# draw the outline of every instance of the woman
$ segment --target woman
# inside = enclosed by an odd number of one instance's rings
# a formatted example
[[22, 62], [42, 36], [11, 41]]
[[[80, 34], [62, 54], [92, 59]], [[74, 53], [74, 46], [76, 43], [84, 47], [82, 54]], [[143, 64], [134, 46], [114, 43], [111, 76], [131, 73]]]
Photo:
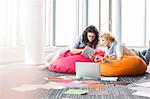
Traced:
[[90, 46], [90, 47], [95, 49], [98, 43], [99, 35], [99, 33], [95, 26], [90, 25], [92, 26], [87, 27], [83, 33], [83, 34], [79, 36], [71, 47], [71, 48], [70, 52], [74, 54], [81, 53], [82, 52], [84, 47], [86, 46]]
[[[102, 35], [101, 33], [100, 40], [100, 44], [107, 47], [107, 52], [106, 50], [104, 58], [100, 57], [95, 57], [95, 61], [102, 60], [102, 61], [110, 63], [118, 61], [122, 59], [123, 55], [125, 55], [132, 56], [137, 55], [143, 59], [146, 63], [148, 66], [150, 59], [150, 47], [149, 49], [142, 52], [137, 51], [133, 50], [131, 50], [124, 45], [124, 44], [117, 42], [111, 33], [103, 33]], [[117, 60], [113, 61], [115, 60], [109, 60], [105, 59], [108, 57], [117, 57]]]
[[[88, 26], [82, 34], [82, 35], [79, 36], [76, 40], [69, 48], [70, 52], [68, 53], [75, 54], [79, 54], [84, 50], [82, 49], [86, 46], [89, 46], [95, 49], [97, 45], [99, 40], [98, 41], [99, 37], [99, 33], [95, 26], [91, 25], [92, 26]], [[46, 68], [53, 62], [61, 56], [62, 52], [67, 52], [65, 51], [69, 49], [67, 48], [68, 49], [63, 49], [59, 50], [56, 52], [50, 54], [46, 57], [46, 61], [45, 65], [40, 66], [38, 67], [42, 69]]]

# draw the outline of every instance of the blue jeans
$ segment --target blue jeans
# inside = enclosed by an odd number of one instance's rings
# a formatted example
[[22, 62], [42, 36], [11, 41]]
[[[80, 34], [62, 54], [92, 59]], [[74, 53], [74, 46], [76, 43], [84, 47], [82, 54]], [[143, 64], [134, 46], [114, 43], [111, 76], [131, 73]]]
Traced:
[[139, 57], [141, 57], [146, 63], [148, 65], [150, 61], [150, 48], [148, 48], [148, 49], [143, 51], [139, 53]]

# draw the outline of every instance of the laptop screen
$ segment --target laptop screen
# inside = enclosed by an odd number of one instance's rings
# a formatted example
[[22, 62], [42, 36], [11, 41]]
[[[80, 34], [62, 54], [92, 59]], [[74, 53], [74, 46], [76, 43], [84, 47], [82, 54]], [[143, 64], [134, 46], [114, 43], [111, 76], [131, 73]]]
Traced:
[[76, 73], [76, 77], [79, 78], [86, 78], [84, 77], [92, 78], [96, 78], [100, 79], [100, 64], [99, 63], [89, 62], [77, 62], [75, 63]]

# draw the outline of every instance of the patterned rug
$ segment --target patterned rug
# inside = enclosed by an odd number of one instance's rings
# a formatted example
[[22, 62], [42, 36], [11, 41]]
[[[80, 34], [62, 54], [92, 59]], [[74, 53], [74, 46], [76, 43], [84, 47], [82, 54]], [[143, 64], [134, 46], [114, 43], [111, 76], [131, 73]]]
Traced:
[[[98, 80], [99, 85], [100, 84], [103, 84], [107, 86], [107, 88], [77, 88], [71, 87], [63, 89], [55, 89], [43, 90], [39, 90], [41, 91], [39, 95], [42, 99], [142, 99], [148, 99], [145, 97], [141, 97], [132, 95], [133, 91], [134, 93], [135, 91], [128, 88], [130, 87], [134, 87], [135, 85], [135, 83], [145, 82], [146, 81], [150, 81], [150, 74], [148, 73], [145, 74], [145, 75], [134, 77], [118, 77], [120, 78], [116, 81], [104, 81]], [[68, 89], [78, 90], [78, 89], [83, 90], [87, 90], [90, 91], [86, 94], [81, 95], [75, 94], [64, 94]], [[74, 76], [74, 74], [65, 74], [52, 72], [47, 70], [49, 76], [53, 76], [52, 75], [57, 77], [62, 76], [70, 76], [70, 75]]]

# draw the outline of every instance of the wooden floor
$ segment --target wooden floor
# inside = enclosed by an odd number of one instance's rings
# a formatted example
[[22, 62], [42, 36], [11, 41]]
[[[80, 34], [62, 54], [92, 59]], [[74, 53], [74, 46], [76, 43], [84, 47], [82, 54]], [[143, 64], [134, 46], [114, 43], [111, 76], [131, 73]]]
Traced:
[[148, 99], [148, 98], [137, 96], [133, 96], [132, 93], [136, 91], [134, 91], [128, 88], [131, 86], [135, 86], [134, 83], [142, 82], [150, 80], [150, 74], [147, 73], [144, 75], [136, 77], [119, 77], [119, 81], [117, 82], [127, 82], [130, 84], [126, 85], [115, 85], [110, 84], [111, 82], [98, 81], [101, 83], [105, 84], [110, 87], [103, 89], [95, 89], [83, 88], [85, 89], [97, 91], [106, 91], [110, 93], [109, 95], [89, 96], [91, 95], [71, 95], [63, 94], [65, 91], [69, 89], [70, 88], [62, 89], [55, 89], [51, 90], [43, 89], [32, 90], [34, 91], [21, 92], [13, 90], [11, 89], [17, 87], [24, 84], [44, 84], [48, 82], [44, 79], [44, 77], [48, 77], [50, 75], [60, 76], [62, 75], [66, 75], [68, 74], [64, 74], [51, 72], [48, 70], [46, 70], [42, 71], [37, 69], [36, 66], [21, 64], [6, 64], [8, 65], [3, 64], [5, 65], [0, 65], [0, 99]]

